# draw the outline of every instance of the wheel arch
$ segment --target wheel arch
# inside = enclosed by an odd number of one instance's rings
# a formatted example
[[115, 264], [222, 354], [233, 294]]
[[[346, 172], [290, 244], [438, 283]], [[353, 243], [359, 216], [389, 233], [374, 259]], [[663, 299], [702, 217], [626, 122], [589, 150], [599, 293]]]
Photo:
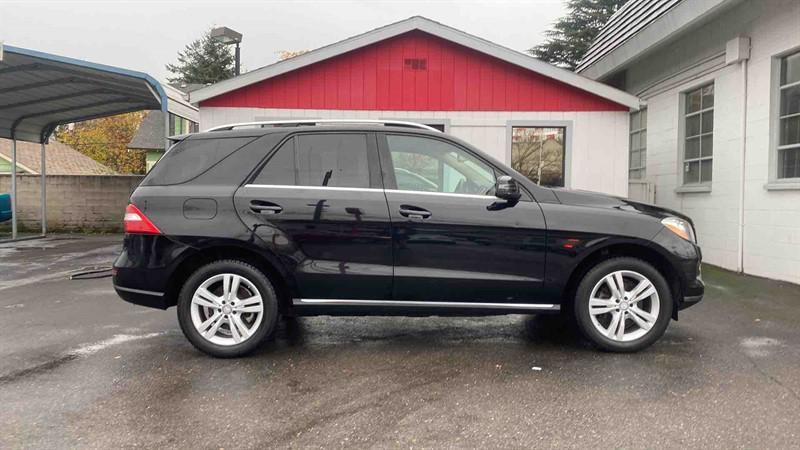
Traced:
[[562, 305], [571, 305], [579, 283], [586, 273], [593, 267], [603, 261], [617, 257], [630, 257], [642, 260], [652, 265], [662, 274], [669, 284], [673, 303], [672, 319], [678, 320], [678, 307], [682, 288], [680, 275], [670, 262], [667, 257], [651, 246], [645, 243], [629, 242], [623, 243], [614, 243], [595, 249], [590, 253], [584, 256], [571, 272], [564, 289]]
[[286, 314], [290, 313], [292, 298], [296, 297], [295, 293], [296, 287], [290, 275], [280, 262], [277, 256], [243, 246], [229, 243], [225, 243], [193, 249], [185, 254], [172, 271], [165, 293], [165, 299], [168, 306], [175, 306], [181, 289], [186, 280], [199, 268], [214, 261], [229, 259], [239, 260], [249, 263], [263, 272], [273, 285], [277, 295], [281, 314]]

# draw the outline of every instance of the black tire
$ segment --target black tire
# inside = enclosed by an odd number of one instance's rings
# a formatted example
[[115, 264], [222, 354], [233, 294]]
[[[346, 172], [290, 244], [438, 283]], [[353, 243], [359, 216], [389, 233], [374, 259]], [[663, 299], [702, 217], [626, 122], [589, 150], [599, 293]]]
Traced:
[[[629, 257], [618, 257], [603, 261], [588, 271], [579, 283], [573, 305], [574, 316], [580, 331], [589, 340], [601, 349], [613, 352], [635, 352], [650, 346], [664, 334], [671, 318], [674, 305], [669, 285], [662, 274], [654, 267], [645, 261]], [[647, 278], [655, 287], [659, 300], [659, 312], [654, 324], [643, 336], [631, 341], [621, 341], [612, 339], [601, 333], [595, 326], [592, 321], [589, 309], [589, 300], [595, 285], [608, 275], [619, 270], [624, 270], [636, 272]]]
[[[250, 353], [256, 349], [274, 333], [278, 318], [278, 300], [271, 282], [259, 269], [245, 262], [237, 260], [220, 260], [208, 264], [195, 271], [184, 284], [179, 295], [177, 312], [180, 326], [187, 339], [199, 350], [211, 356], [222, 358], [231, 358], [243, 356]], [[250, 281], [258, 290], [263, 302], [263, 316], [260, 324], [249, 338], [240, 343], [232, 345], [219, 345], [205, 339], [194, 326], [191, 315], [192, 298], [195, 292], [205, 280], [217, 275], [227, 273], [236, 274]]]

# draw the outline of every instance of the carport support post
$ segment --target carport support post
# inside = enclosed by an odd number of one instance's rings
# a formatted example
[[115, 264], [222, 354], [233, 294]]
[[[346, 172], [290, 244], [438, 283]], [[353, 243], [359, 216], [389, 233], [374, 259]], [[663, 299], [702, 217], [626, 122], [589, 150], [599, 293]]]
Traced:
[[41, 144], [41, 180], [40, 178], [41, 184], [40, 188], [41, 194], [41, 232], [42, 236], [46, 236], [47, 230], [47, 215], [46, 217], [47, 209], [46, 186], [46, 156], [45, 145], [46, 139]]
[[12, 240], [17, 238], [17, 216], [16, 212], [17, 202], [17, 181], [16, 177], [17, 167], [17, 157], [16, 138], [12, 138], [12, 152], [11, 175], [11, 202], [12, 224]]

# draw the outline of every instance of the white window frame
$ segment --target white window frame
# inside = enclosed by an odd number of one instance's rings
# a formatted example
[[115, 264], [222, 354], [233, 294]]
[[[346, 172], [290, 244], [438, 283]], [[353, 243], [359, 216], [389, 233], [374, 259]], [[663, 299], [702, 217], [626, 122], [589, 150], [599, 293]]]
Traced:
[[[686, 119], [691, 116], [700, 115], [704, 112], [712, 111], [712, 115], [717, 105], [717, 88], [715, 79], [704, 80], [683, 90], [679, 94], [679, 122], [678, 169], [680, 185], [674, 190], [679, 193], [706, 192], [711, 192], [711, 188], [713, 180], [713, 162], [714, 156], [706, 157], [702, 157], [702, 148], [700, 151], [697, 158], [692, 158], [688, 160], [685, 158], [686, 136]], [[703, 160], [712, 160], [712, 177], [711, 181], [687, 183], [685, 179], [685, 162], [700, 161]], [[686, 114], [686, 102], [689, 94], [695, 91], [703, 89], [708, 86], [714, 86], [714, 106], [710, 108], [706, 108], [690, 113]], [[710, 133], [703, 133], [701, 128], [701, 134], [697, 135], [700, 140], [702, 140], [702, 136], [710, 134], [714, 142], [714, 130]], [[716, 131], [716, 116], [714, 116], [715, 121], [714, 128]], [[701, 126], [702, 128], [702, 115], [701, 117]]]
[[[629, 159], [628, 168], [628, 180], [640, 181], [646, 179], [646, 167], [647, 145], [645, 142], [645, 146], [636, 150], [644, 152], [644, 157], [640, 166], [636, 167], [631, 167], [632, 155], [634, 150], [632, 144], [633, 137], [636, 133], [640, 135], [640, 143], [643, 135], [646, 143], [647, 135], [647, 117], [645, 117], [645, 122], [637, 129], [629, 129], [629, 146], [628, 155]], [[643, 113], [647, 116], [647, 108], [641, 108], [641, 109], [629, 114], [629, 122], [630, 124], [630, 119], [633, 115], [637, 114], [641, 115]], [[630, 173], [635, 170], [641, 171], [641, 177], [633, 178]]]
[[794, 83], [781, 87], [780, 80], [782, 61], [785, 57], [800, 53], [800, 46], [798, 46], [773, 56], [771, 63], [770, 127], [770, 135], [769, 172], [768, 181], [763, 187], [768, 190], [800, 190], [800, 177], [790, 178], [778, 178], [779, 160], [779, 153], [782, 149], [791, 148], [797, 148], [798, 144], [787, 146], [780, 146], [780, 121], [781, 117], [780, 113], [781, 91], [789, 87], [797, 85], [799, 83]]
[[571, 170], [572, 148], [572, 139], [574, 130], [573, 121], [541, 120], [511, 120], [506, 122], [506, 161], [509, 167], [512, 167], [512, 152], [513, 128], [565, 128], [564, 157], [564, 188], [571, 188]]

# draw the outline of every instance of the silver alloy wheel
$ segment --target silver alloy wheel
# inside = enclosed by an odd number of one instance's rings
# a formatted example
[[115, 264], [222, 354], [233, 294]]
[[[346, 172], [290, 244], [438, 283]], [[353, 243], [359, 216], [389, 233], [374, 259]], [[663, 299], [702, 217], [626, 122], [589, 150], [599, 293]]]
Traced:
[[622, 342], [634, 341], [646, 335], [654, 326], [659, 316], [660, 302], [658, 293], [654, 285], [648, 278], [637, 272], [626, 270], [621, 270], [610, 273], [597, 282], [591, 293], [588, 307], [591, 320], [596, 329], [603, 335], [612, 340]]
[[246, 278], [236, 274], [226, 273], [212, 276], [203, 282], [193, 294], [190, 311], [192, 322], [198, 332], [203, 338], [212, 343], [223, 346], [230, 346], [242, 343], [252, 337], [262, 322], [264, 311], [264, 306], [262, 298], [256, 286]]

